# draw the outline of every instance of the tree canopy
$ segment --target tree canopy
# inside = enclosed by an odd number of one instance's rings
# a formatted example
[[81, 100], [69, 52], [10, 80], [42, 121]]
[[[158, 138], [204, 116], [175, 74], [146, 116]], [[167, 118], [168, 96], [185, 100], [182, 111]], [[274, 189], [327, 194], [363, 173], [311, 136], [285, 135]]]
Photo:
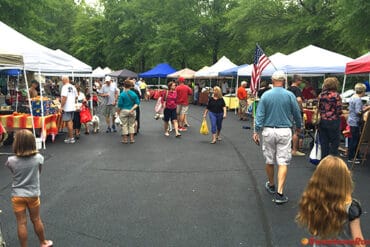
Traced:
[[161, 62], [167, 62], [178, 69], [188, 67], [195, 69], [212, 64], [224, 54], [237, 64], [252, 63], [255, 44], [259, 43], [268, 55], [278, 52], [289, 53], [311, 44], [352, 57], [357, 57], [369, 51], [370, 40], [369, 15], [370, 4], [369, 0], [165, 0], [100, 0], [98, 9], [86, 4], [84, 0], [37, 0], [25, 2], [21, 0], [1, 0], [0, 5], [0, 20], [38, 42], [53, 49], [62, 49], [94, 67], [101, 66], [108, 66], [114, 69], [126, 68], [141, 72]]

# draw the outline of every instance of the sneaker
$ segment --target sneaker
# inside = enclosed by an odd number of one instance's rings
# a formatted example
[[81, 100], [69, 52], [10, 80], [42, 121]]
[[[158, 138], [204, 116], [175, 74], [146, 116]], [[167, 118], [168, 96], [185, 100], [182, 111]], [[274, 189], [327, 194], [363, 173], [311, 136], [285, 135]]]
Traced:
[[265, 184], [265, 187], [267, 191], [271, 194], [275, 194], [276, 190], [275, 185], [270, 186], [270, 184], [268, 180]]
[[112, 125], [112, 128], [113, 132], [117, 132], [116, 127], [115, 125]]
[[109, 126], [106, 131], [106, 133], [108, 133], [112, 132], [111, 128]]
[[348, 163], [357, 165], [361, 164], [361, 160], [357, 159], [353, 160], [355, 159], [348, 159], [347, 163], [348, 161]]
[[181, 132], [187, 131], [187, 128], [183, 127], [179, 127], [179, 131], [183, 131]]
[[73, 138], [68, 138], [63, 141], [68, 144], [72, 144], [75, 143], [75, 139]]
[[295, 151], [297, 152], [292, 152], [292, 156], [306, 156], [304, 155], [306, 154], [299, 151]]
[[277, 204], [282, 204], [288, 202], [288, 197], [284, 195], [280, 195], [279, 193], [275, 193], [274, 196], [275, 197], [271, 200]]

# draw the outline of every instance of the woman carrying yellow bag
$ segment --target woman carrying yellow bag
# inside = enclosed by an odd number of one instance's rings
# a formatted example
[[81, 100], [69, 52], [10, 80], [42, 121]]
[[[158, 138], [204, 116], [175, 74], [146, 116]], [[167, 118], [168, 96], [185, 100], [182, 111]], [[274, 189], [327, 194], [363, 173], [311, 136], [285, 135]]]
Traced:
[[218, 141], [221, 141], [220, 133], [222, 128], [222, 122], [225, 117], [226, 119], [226, 106], [224, 101], [222, 97], [222, 93], [221, 88], [217, 86], [213, 88], [213, 96], [209, 98], [209, 101], [206, 109], [203, 115], [204, 119], [209, 111], [209, 116], [211, 123], [211, 127], [212, 137], [211, 144], [215, 144], [217, 140]]

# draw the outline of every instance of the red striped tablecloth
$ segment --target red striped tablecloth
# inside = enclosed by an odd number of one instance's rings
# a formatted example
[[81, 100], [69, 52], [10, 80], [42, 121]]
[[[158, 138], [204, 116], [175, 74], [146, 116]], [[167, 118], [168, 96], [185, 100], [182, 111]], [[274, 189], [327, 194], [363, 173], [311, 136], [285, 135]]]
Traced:
[[54, 114], [42, 117], [35, 116], [33, 117], [29, 114], [14, 114], [10, 115], [0, 115], [0, 123], [4, 126], [6, 130], [10, 131], [16, 129], [32, 129], [32, 120], [34, 121], [34, 125], [36, 129], [41, 129], [44, 123], [44, 131], [42, 134], [42, 138], [45, 139], [47, 135], [52, 135], [53, 139], [58, 132], [58, 128], [57, 124], [61, 114]]

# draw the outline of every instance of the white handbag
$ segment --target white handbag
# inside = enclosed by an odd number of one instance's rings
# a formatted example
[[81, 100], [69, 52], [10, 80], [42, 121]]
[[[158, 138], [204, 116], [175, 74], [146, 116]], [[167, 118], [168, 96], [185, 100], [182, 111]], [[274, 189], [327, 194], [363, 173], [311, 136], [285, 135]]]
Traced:
[[314, 165], [318, 165], [320, 163], [322, 156], [321, 149], [321, 145], [320, 143], [318, 130], [316, 129], [314, 137], [314, 144], [309, 156], [309, 161]]

